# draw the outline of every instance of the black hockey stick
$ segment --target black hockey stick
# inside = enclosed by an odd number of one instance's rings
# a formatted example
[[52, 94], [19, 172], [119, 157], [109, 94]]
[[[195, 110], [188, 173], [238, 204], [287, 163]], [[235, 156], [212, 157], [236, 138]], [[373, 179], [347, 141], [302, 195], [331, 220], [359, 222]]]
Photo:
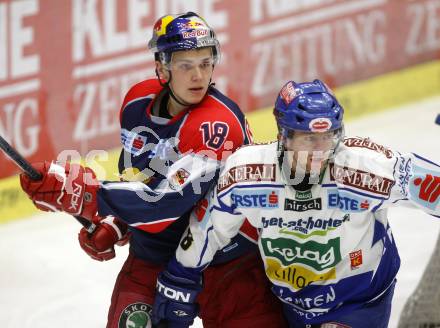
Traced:
[[[19, 167], [23, 170], [25, 174], [29, 176], [32, 180], [36, 181], [41, 179], [42, 177], [40, 173], [24, 158], [0, 135], [0, 147], [7, 156]], [[74, 216], [77, 221], [90, 233], [94, 231], [97, 226], [85, 218], [78, 216]]]

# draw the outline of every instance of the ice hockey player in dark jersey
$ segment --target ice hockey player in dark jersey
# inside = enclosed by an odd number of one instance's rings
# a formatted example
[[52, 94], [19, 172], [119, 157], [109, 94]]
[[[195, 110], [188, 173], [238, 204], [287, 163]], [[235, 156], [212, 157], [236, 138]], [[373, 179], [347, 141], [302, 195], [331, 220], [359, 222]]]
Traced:
[[[203, 216], [207, 210], [202, 196], [214, 185], [222, 163], [235, 149], [250, 142], [251, 136], [244, 116], [237, 105], [211, 85], [213, 70], [220, 56], [220, 48], [214, 32], [201, 17], [190, 11], [186, 14], [162, 16], [155, 24], [149, 46], [155, 55], [157, 79], [145, 80], [133, 86], [125, 96], [120, 113], [122, 152], [119, 161], [119, 171], [124, 182], [98, 182], [92, 170], [76, 164], [36, 163], [36, 167], [43, 175], [43, 179], [35, 183], [22, 174], [20, 183], [37, 207], [46, 211], [60, 210], [92, 220], [98, 227], [91, 235], [84, 228], [79, 235], [81, 247], [96, 260], [108, 260], [115, 256], [114, 245], [129, 238], [130, 246], [129, 256], [117, 279], [108, 316], [107, 328], [126, 327], [131, 315], [136, 313], [142, 327], [148, 327], [158, 275], [172, 256], [187, 226], [190, 212]], [[266, 281], [256, 246], [257, 232], [246, 222], [237, 236], [216, 255], [212, 265], [204, 274], [204, 290], [195, 302], [170, 303], [162, 302], [154, 324], [167, 317], [169, 327], [188, 327], [198, 313], [206, 327], [285, 327], [280, 305], [272, 294]], [[168, 276], [159, 277], [164, 284], [172, 280], [173, 272], [168, 271]], [[200, 288], [198, 281], [193, 283], [195, 295]], [[187, 235], [181, 244], [191, 243], [191, 236]]]

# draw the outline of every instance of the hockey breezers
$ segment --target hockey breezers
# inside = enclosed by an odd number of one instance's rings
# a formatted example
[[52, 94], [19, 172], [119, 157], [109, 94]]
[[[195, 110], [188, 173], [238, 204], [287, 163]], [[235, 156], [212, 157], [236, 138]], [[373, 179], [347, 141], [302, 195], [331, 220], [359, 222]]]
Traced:
[[[18, 167], [22, 169], [25, 174], [29, 176], [33, 180], [41, 180], [41, 174], [24, 158], [0, 135], [0, 147], [3, 151]], [[97, 226], [85, 218], [78, 216], [73, 216], [90, 234], [94, 231]]]

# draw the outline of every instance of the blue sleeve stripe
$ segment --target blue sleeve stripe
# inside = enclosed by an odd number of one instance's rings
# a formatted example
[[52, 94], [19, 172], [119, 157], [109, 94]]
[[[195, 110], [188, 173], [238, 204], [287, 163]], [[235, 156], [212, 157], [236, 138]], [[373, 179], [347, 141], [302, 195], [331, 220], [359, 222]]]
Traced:
[[329, 187], [337, 187], [337, 184], [322, 184], [322, 187], [328, 188]]
[[209, 238], [209, 233], [215, 228], [212, 226], [208, 228], [206, 235], [206, 237], [199, 260], [196, 266], [199, 267], [201, 266], [201, 262], [207, 249]]
[[384, 201], [383, 199], [381, 202], [372, 209], [372, 212], [375, 212], [383, 205]]
[[392, 202], [394, 204], [400, 201], [410, 200], [407, 198], [401, 198], [403, 199], [398, 199]]
[[240, 185], [236, 186], [232, 185], [229, 190], [225, 191], [224, 193], [220, 193], [218, 194], [218, 198], [220, 198], [224, 196], [233, 191], [233, 189], [237, 188], [237, 189], [256, 188], [277, 188], [282, 189], [286, 186], [277, 184], [278, 185], [272, 184], [252, 184], [250, 185]]
[[346, 187], [342, 188], [338, 187], [338, 190], [345, 190], [362, 196], [371, 198], [380, 200], [384, 200], [387, 198], [383, 197], [377, 196], [372, 196], [372, 195], [357, 191]]
[[439, 166], [438, 164], [427, 159], [415, 153], [413, 153], [414, 156], [419, 159], [435, 166], [439, 168], [440, 168], [440, 164]]
[[221, 211], [219, 212], [224, 212], [228, 213], [232, 215], [242, 215], [242, 213], [240, 212], [234, 212], [234, 209], [225, 205], [224, 207], [220, 207], [215, 205], [210, 210], [211, 213], [214, 210]]

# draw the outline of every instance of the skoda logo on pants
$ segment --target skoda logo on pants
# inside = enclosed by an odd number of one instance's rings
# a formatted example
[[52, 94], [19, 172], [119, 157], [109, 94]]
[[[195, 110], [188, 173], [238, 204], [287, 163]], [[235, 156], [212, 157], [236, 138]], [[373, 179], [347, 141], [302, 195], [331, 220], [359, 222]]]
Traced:
[[123, 311], [119, 319], [118, 328], [152, 328], [152, 324], [150, 316], [151, 315], [152, 307], [145, 303], [138, 302], [128, 305]]

